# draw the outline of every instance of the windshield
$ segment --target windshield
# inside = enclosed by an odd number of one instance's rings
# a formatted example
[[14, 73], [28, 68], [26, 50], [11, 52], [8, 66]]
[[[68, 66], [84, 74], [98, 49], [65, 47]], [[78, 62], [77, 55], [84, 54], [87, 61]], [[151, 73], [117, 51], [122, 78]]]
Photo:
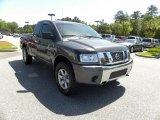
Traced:
[[151, 39], [143, 39], [143, 42], [151, 42]]
[[73, 23], [64, 23], [60, 22], [62, 23], [56, 23], [56, 25], [58, 29], [59, 30], [62, 37], [70, 37], [74, 36], [81, 37], [94, 37], [101, 38], [101, 36], [94, 30], [88, 26], [83, 24]]
[[126, 39], [125, 42], [134, 43], [136, 42], [136, 40], [130, 39]]

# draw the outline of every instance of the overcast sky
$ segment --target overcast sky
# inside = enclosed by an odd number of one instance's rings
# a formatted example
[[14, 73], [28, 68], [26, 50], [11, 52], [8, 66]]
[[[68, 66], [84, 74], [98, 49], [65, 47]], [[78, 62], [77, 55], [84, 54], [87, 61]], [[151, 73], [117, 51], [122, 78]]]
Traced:
[[85, 21], [90, 24], [95, 24], [95, 21], [104, 19], [104, 21], [109, 23], [114, 22], [114, 15], [115, 15], [117, 11], [122, 10], [130, 15], [134, 11], [138, 10], [142, 12], [140, 13], [145, 13], [150, 5], [155, 5], [160, 11], [160, 0], [0, 0], [0, 18], [8, 22], [15, 21], [20, 25], [18, 26], [22, 26], [25, 24], [25, 20], [31, 22], [28, 24], [33, 24], [33, 22], [35, 23], [40, 20], [49, 19], [48, 13], [54, 13], [55, 15], [54, 19], [59, 19], [63, 17], [68, 17], [66, 16], [73, 18], [74, 16], [78, 16], [81, 20]]

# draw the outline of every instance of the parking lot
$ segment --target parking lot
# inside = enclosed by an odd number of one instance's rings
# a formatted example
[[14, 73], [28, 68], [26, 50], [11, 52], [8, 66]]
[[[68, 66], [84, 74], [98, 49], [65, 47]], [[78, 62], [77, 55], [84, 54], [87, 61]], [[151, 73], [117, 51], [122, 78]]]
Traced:
[[67, 97], [63, 95], [59, 92], [53, 79], [53, 73], [51, 68], [38, 62], [34, 62], [31, 66], [27, 66], [23, 64], [22, 58], [19, 54], [14, 57], [2, 58], [0, 60], [0, 114], [0, 120], [71, 120], [69, 119], [78, 120], [82, 119], [85, 120], [160, 120], [160, 103], [159, 105], [160, 97], [160, 86], [159, 88], [160, 80], [160, 59], [156, 59], [144, 58], [135, 56], [133, 52], [132, 56], [134, 63], [130, 76], [121, 79], [115, 82], [110, 83], [104, 86], [97, 86], [81, 85], [78, 94], [73, 96]]

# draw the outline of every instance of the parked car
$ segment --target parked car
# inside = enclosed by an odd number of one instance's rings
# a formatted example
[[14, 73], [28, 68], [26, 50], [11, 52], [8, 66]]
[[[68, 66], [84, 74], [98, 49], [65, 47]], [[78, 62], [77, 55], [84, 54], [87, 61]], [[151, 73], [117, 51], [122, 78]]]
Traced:
[[158, 39], [154, 39], [154, 41], [157, 47], [158, 44], [159, 46], [159, 40]]
[[159, 44], [160, 46], [160, 39], [157, 39]]
[[115, 37], [115, 35], [107, 34], [101, 34], [102, 38], [107, 39], [114, 39]]
[[20, 35], [18, 33], [14, 33], [13, 36], [14, 37], [19, 37]]
[[0, 32], [0, 40], [1, 38], [2, 40], [3, 36]]
[[124, 42], [122, 40], [118, 38], [114, 38], [113, 41], [113, 42], [118, 43]]
[[143, 42], [144, 47], [156, 47], [156, 43], [154, 39], [155, 38], [143, 38], [142, 42]]
[[127, 39], [122, 43], [120, 44], [122, 44], [126, 46], [127, 46], [131, 53], [133, 53], [135, 51], [143, 51], [144, 50], [144, 46], [142, 42], [138, 39]]
[[115, 35], [105, 34], [101, 34], [102, 38], [112, 42], [120, 43], [122, 41], [120, 39], [115, 37]]
[[118, 38], [108, 39], [110, 38], [103, 38], [111, 42], [120, 43], [123, 41]]
[[22, 38], [20, 40], [20, 45], [22, 50], [23, 60], [26, 65], [32, 64], [32, 58], [34, 57], [45, 62], [49, 64], [53, 67], [53, 75], [54, 73], [56, 83], [59, 89], [63, 94], [68, 95], [74, 93], [77, 88], [78, 83], [101, 85], [105, 84], [110, 81], [113, 81], [121, 77], [125, 76], [129, 74], [132, 68], [133, 61], [131, 57], [130, 59], [130, 54], [129, 50], [125, 46], [106, 41], [107, 40], [102, 39], [100, 35], [94, 30], [90, 27], [86, 25], [78, 23], [62, 21], [51, 21], [45, 20], [37, 23], [35, 27], [34, 31], [31, 35], [30, 39], [26, 39]]
[[133, 39], [142, 41], [143, 39], [141, 37], [137, 36], [129, 36], [125, 39]]
[[123, 41], [126, 39], [126, 36], [117, 36], [114, 38], [117, 38]]

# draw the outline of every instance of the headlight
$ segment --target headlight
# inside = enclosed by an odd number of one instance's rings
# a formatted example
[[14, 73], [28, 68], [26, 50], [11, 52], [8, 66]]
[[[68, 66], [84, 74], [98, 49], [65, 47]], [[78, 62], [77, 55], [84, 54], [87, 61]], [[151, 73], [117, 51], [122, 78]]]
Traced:
[[80, 62], [98, 62], [98, 59], [97, 54], [80, 54]]

